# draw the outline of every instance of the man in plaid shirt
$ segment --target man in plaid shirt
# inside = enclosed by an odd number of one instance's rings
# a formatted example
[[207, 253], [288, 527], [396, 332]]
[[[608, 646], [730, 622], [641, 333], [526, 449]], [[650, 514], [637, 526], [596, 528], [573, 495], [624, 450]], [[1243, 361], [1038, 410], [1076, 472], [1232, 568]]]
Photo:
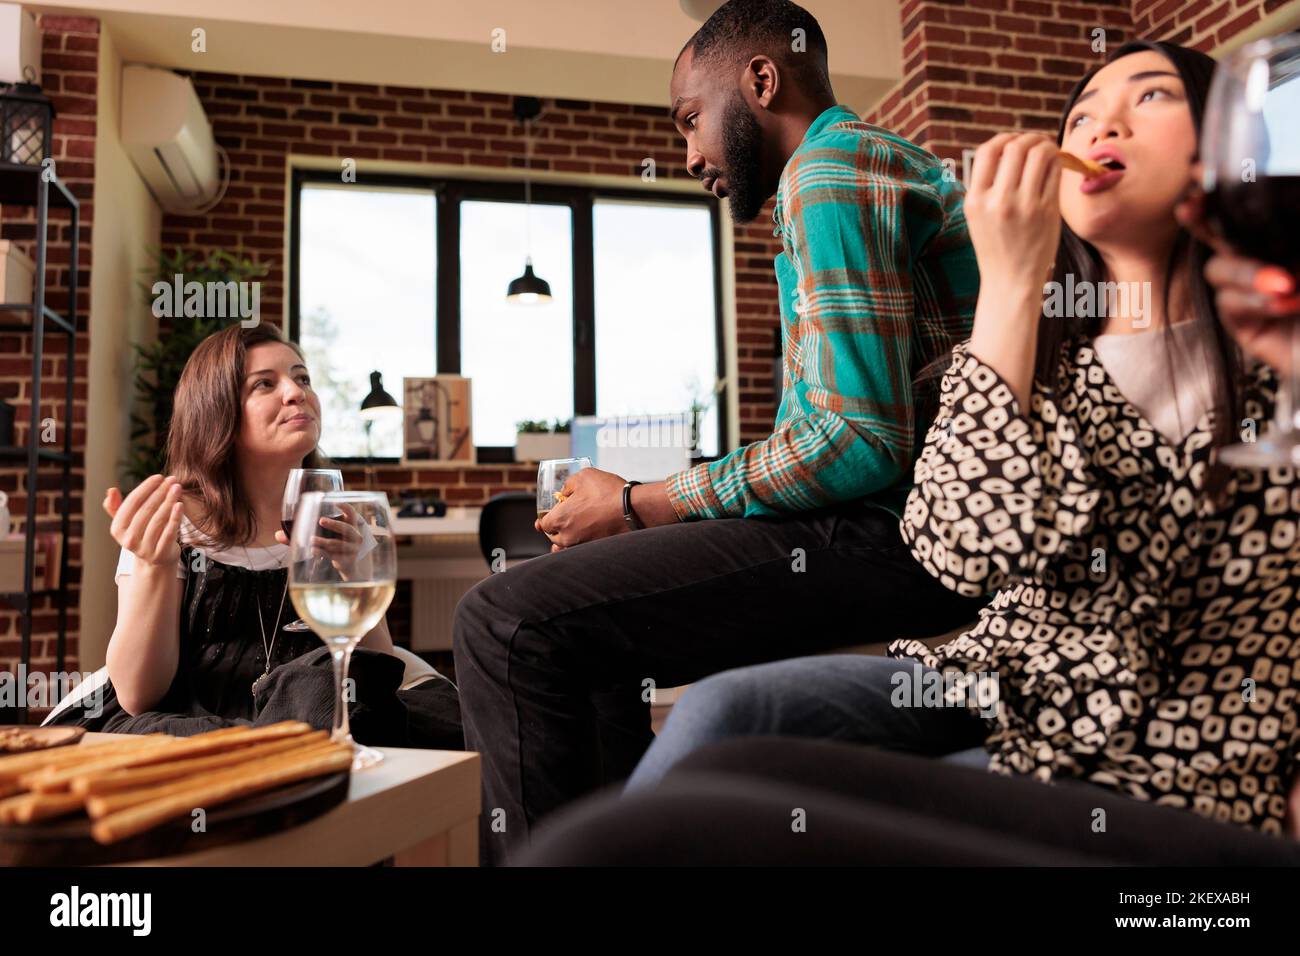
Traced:
[[585, 792], [628, 776], [651, 739], [648, 688], [681, 686], [723, 669], [911, 635], [933, 637], [974, 619], [981, 602], [955, 597], [913, 560], [897, 529], [915, 458], [935, 407], [939, 374], [953, 345], [969, 336], [978, 288], [976, 263], [966, 231], [960, 185], [937, 158], [836, 104], [827, 73], [825, 40], [813, 16], [787, 0], [731, 0], [709, 19], [680, 53], [670, 85], [671, 117], [686, 140], [688, 170], [719, 198], [727, 198], [736, 222], [752, 221], [773, 192], [783, 350], [783, 395], [772, 436], [658, 482], [636, 485], [624, 496], [624, 478], [591, 468], [578, 473], [564, 486], [569, 497], [538, 522], [556, 552], [490, 577], [463, 598], [456, 614], [454, 648], [467, 747], [481, 752], [483, 762], [482, 859], [493, 864], [524, 843], [539, 818]]

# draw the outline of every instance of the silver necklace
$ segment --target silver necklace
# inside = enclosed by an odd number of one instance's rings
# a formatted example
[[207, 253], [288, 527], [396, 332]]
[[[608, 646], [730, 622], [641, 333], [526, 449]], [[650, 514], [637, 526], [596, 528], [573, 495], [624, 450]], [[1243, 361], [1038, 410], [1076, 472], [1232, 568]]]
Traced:
[[[279, 621], [287, 593], [288, 581], [286, 575], [286, 583], [274, 624], [271, 641], [268, 645], [260, 603], [255, 594], [255, 603], [265, 656], [265, 666], [264, 671], [251, 685], [252, 692], [255, 697], [259, 689], [269, 677], [271, 666], [271, 657], [275, 642], [278, 638], [279, 628]], [[252, 562], [246, 546], [241, 546], [245, 552], [248, 568], [252, 572]]]

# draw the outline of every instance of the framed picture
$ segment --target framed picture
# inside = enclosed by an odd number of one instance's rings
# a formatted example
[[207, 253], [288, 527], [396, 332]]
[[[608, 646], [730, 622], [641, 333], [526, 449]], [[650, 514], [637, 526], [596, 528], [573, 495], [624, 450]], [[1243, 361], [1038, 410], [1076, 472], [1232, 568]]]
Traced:
[[404, 461], [475, 462], [475, 450], [471, 433], [471, 380], [460, 375], [443, 374], [432, 377], [403, 378]]

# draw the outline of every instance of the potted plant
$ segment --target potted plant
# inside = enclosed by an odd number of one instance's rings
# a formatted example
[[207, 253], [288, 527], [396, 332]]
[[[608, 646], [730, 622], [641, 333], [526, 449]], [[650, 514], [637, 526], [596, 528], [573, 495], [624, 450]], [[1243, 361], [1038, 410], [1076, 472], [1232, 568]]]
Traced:
[[517, 422], [517, 437], [515, 449], [515, 460], [521, 462], [570, 457], [571, 447], [570, 422], [557, 419], [550, 425], [544, 420], [524, 420]]
[[[156, 340], [144, 346], [134, 345], [137, 365], [135, 380], [136, 406], [131, 415], [131, 447], [122, 471], [136, 483], [164, 469], [163, 445], [170, 423], [173, 395], [185, 362], [203, 339], [227, 325], [239, 321], [237, 317], [205, 317], [180, 314], [167, 319], [169, 328], [160, 332]], [[182, 274], [186, 281], [234, 283], [260, 279], [268, 273], [268, 266], [217, 248], [202, 254], [177, 248], [173, 250], [148, 249], [154, 263], [144, 270], [145, 278], [138, 284], [147, 303], [152, 297], [152, 286], [156, 280], [171, 282], [174, 275]]]

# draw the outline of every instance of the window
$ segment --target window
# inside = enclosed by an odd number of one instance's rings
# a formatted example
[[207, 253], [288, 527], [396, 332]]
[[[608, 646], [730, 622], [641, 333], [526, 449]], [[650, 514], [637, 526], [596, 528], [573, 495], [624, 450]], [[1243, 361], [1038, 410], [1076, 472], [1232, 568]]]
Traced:
[[[303, 346], [325, 412], [323, 449], [334, 458], [359, 458], [368, 455], [359, 409], [373, 371], [381, 371], [385, 389], [401, 402], [403, 377], [460, 374], [472, 379], [473, 436], [480, 461], [510, 461], [519, 420], [568, 420], [576, 415], [656, 415], [697, 412], [700, 454], [715, 457], [726, 447], [719, 282], [718, 202], [710, 197], [534, 184], [531, 208], [523, 203], [523, 184], [370, 176], [342, 185], [337, 173], [297, 170], [294, 174], [290, 277], [290, 333]], [[531, 253], [535, 274], [551, 285], [552, 301], [532, 305], [507, 304], [505, 291]], [[401, 457], [400, 420], [386, 427], [375, 424], [368, 447], [375, 458]]]
[[718, 455], [717, 402], [713, 400], [718, 368], [714, 263], [710, 254], [712, 224], [707, 206], [600, 199], [594, 205], [595, 340], [597, 416], [642, 416], [700, 410], [700, 452], [709, 457]]
[[[427, 190], [312, 183], [299, 191], [300, 241], [298, 251], [299, 320], [296, 338], [305, 353], [312, 381], [322, 404], [322, 448], [331, 458], [366, 457], [368, 441], [358, 409], [370, 390], [370, 371], [381, 371], [385, 390], [400, 402], [403, 376], [430, 376], [436, 368], [435, 314], [436, 268], [434, 192]], [[399, 457], [402, 450], [400, 417], [377, 421], [372, 428], [369, 453], [377, 457]]]
[[[513, 446], [520, 419], [567, 420], [574, 414], [572, 328], [573, 324], [571, 208], [563, 206], [486, 201], [464, 201], [460, 208], [461, 373], [472, 380], [472, 433], [477, 446]], [[550, 302], [527, 305], [511, 304], [504, 299], [509, 283], [523, 272], [526, 253], [525, 230], [531, 230], [534, 272], [548, 281], [553, 296]]]

